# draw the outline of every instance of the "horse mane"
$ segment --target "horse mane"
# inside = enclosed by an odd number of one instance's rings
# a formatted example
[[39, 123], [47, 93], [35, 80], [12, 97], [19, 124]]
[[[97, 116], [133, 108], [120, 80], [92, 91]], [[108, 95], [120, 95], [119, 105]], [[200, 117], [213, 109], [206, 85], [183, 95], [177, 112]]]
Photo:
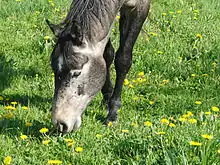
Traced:
[[71, 4], [70, 9], [66, 17], [62, 23], [60, 24], [67, 29], [69, 25], [70, 27], [72, 23], [77, 23], [80, 27], [84, 34], [90, 31], [91, 29], [91, 21], [100, 22], [100, 23], [103, 21], [101, 21], [103, 14], [106, 9], [106, 2], [103, 2], [103, 0], [73, 0], [73, 2]]

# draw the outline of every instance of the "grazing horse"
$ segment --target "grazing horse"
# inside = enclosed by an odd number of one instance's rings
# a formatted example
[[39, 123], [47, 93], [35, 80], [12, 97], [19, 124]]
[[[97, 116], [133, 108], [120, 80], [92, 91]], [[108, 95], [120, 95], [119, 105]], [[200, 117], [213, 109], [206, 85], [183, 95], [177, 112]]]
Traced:
[[[74, 0], [70, 6], [70, 10], [63, 22], [57, 25], [53, 24], [46, 20], [50, 28], [57, 38], [56, 44], [51, 55], [51, 65], [55, 75], [55, 89], [52, 109], [53, 117], [52, 121], [59, 131], [64, 132], [69, 132], [80, 127], [81, 123], [81, 117], [88, 104], [101, 89], [102, 93], [108, 109], [108, 114], [106, 119], [106, 123], [117, 120], [117, 111], [121, 105], [121, 93], [124, 80], [131, 66], [132, 60], [132, 50], [144, 22], [148, 14], [151, 0]], [[111, 28], [119, 11], [120, 11], [119, 30], [120, 28], [120, 45], [115, 54], [115, 52], [110, 40], [110, 36]], [[114, 88], [113, 87], [110, 78], [110, 66], [114, 59], [116, 74], [116, 80]]]

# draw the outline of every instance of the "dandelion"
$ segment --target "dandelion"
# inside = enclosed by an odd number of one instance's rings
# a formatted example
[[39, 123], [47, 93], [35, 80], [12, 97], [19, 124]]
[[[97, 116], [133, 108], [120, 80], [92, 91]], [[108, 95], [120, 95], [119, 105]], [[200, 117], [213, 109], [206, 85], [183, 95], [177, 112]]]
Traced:
[[83, 151], [83, 148], [81, 147], [76, 147], [75, 149], [76, 153], [77, 151], [78, 153]]
[[12, 106], [5, 106], [4, 109], [9, 110], [16, 110], [16, 108]]
[[44, 140], [43, 139], [42, 144], [47, 145], [52, 141], [50, 140]]
[[10, 156], [6, 156], [3, 161], [3, 164], [6, 165], [10, 165], [12, 161], [12, 157]]
[[47, 128], [43, 128], [38, 131], [41, 133], [47, 133], [49, 130]]
[[165, 80], [163, 80], [164, 85], [165, 84], [169, 83], [169, 80], [167, 79]]
[[108, 122], [107, 126], [108, 124], [108, 127], [112, 127], [113, 126], [113, 122]]
[[187, 111], [187, 116], [189, 117], [194, 116], [192, 112], [191, 111]]
[[219, 108], [215, 106], [213, 106], [211, 107], [212, 111], [217, 112], [219, 112]]
[[196, 38], [200, 38], [201, 40], [202, 36], [201, 34], [200, 34], [196, 34]]
[[138, 82], [136, 80], [132, 80], [132, 84], [133, 82], [134, 84]]
[[157, 51], [157, 54], [163, 54], [165, 52], [161, 51]]
[[135, 87], [131, 84], [129, 84], [128, 86], [129, 88], [133, 88]]
[[140, 72], [139, 71], [138, 76], [143, 77], [144, 76], [144, 72], [142, 72], [144, 71]]
[[128, 85], [129, 84], [129, 80], [127, 79], [124, 80], [124, 85]]
[[197, 105], [201, 105], [203, 103], [200, 101], [195, 101], [196, 106]]
[[165, 135], [167, 133], [165, 132], [158, 132], [155, 134], [161, 135]]
[[149, 127], [153, 125], [152, 122], [146, 121], [145, 123], [144, 121], [144, 126], [148, 126]]
[[19, 104], [15, 101], [10, 103], [13, 105], [15, 105]]
[[40, 11], [35, 11], [35, 14], [38, 15], [40, 14]]
[[58, 160], [48, 160], [47, 164], [62, 164], [62, 161]]
[[175, 127], [177, 126], [173, 123], [169, 123], [169, 127]]
[[163, 124], [169, 124], [169, 120], [168, 120], [164, 118], [159, 121]]
[[218, 152], [216, 153], [220, 154], [220, 149], [216, 151]]
[[149, 102], [150, 105], [154, 105], [156, 103], [153, 101], [149, 101]]
[[205, 139], [209, 140], [213, 139], [213, 136], [211, 135], [205, 134], [200, 135]]
[[27, 139], [28, 138], [27, 135], [22, 135], [19, 137], [23, 140]]
[[1, 95], [0, 97], [0, 101], [3, 101], [4, 99]]
[[197, 75], [195, 74], [191, 74], [191, 77], [195, 77]]
[[172, 11], [170, 11], [169, 14], [171, 14], [171, 15], [175, 13]]
[[155, 37], [159, 35], [158, 34], [154, 32], [150, 32], [149, 34]]
[[74, 140], [67, 138], [69, 139], [64, 139], [64, 141], [68, 143], [68, 142], [72, 143], [73, 141]]
[[9, 113], [2, 116], [5, 117], [7, 119], [13, 118], [15, 116], [11, 113]]
[[101, 134], [96, 134], [96, 138], [102, 138], [104, 136]]
[[178, 10], [177, 12], [178, 14], [182, 14], [182, 10]]
[[28, 127], [32, 126], [32, 123], [30, 122], [26, 122], [25, 126], [26, 125]]
[[189, 144], [193, 146], [201, 146], [202, 144], [202, 143], [194, 141], [190, 141]]
[[183, 117], [180, 117], [178, 120], [182, 122], [185, 122], [187, 119]]
[[164, 11], [164, 13], [162, 13], [162, 16], [166, 16], [167, 15]]
[[196, 124], [197, 122], [197, 120], [193, 118], [191, 119], [189, 119], [188, 122], [192, 124]]
[[29, 107], [25, 106], [20, 107], [24, 110], [28, 110], [28, 108]]
[[121, 130], [122, 133], [128, 133], [130, 131], [128, 130]]
[[45, 35], [44, 40], [48, 41], [50, 38], [50, 36], [46, 36]]
[[205, 115], [209, 115], [213, 114], [209, 111], [205, 112]]

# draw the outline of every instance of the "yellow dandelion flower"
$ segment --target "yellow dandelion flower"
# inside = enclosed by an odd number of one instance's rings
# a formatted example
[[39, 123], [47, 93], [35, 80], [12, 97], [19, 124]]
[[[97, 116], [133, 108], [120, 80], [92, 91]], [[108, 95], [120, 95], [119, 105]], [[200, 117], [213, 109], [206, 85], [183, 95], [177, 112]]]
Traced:
[[1, 95], [0, 97], [0, 101], [3, 101], [4, 99]]
[[166, 134], [166, 132], [158, 132], [155, 134], [162, 135]]
[[192, 112], [191, 111], [187, 111], [187, 116], [189, 117], [194, 116]]
[[12, 161], [12, 157], [10, 156], [6, 156], [3, 161], [3, 164], [6, 165], [10, 165]]
[[108, 122], [107, 126], [108, 124], [108, 127], [112, 127], [113, 126], [113, 122]]
[[53, 2], [49, 4], [52, 6], [53, 8], [55, 5]]
[[177, 12], [178, 14], [182, 14], [182, 10], [178, 10]]
[[5, 106], [4, 109], [9, 110], [16, 110], [16, 108], [12, 106]]
[[40, 11], [35, 11], [35, 14], [38, 15], [40, 14]]
[[154, 105], [156, 103], [153, 101], [149, 101], [149, 102], [150, 105]]
[[127, 79], [124, 80], [124, 85], [129, 85], [129, 80]]
[[96, 134], [96, 138], [102, 138], [104, 136], [101, 134]]
[[205, 134], [200, 135], [205, 139], [209, 140], [213, 139], [213, 136], [211, 135]]
[[216, 64], [218, 63], [214, 62], [212, 63], [213, 67], [216, 67], [218, 65]]
[[216, 151], [218, 152], [216, 153], [220, 154], [220, 149]]
[[133, 88], [135, 87], [131, 84], [129, 84], [128, 86], [129, 88]]
[[46, 36], [45, 35], [44, 40], [48, 41], [50, 38], [50, 36]]
[[169, 124], [169, 120], [168, 120], [164, 118], [159, 121], [163, 124]]
[[14, 116], [12, 113], [9, 113], [2, 116], [5, 118], [8, 119], [15, 117]]
[[120, 19], [120, 15], [117, 15], [116, 18], [118, 21]]
[[15, 105], [19, 104], [15, 101], [10, 103], [13, 105]]
[[169, 123], [169, 127], [175, 127], [177, 126], [173, 123]]
[[128, 130], [121, 130], [122, 133], [128, 133], [130, 131]]
[[155, 37], [159, 35], [158, 34], [154, 32], [150, 32], [149, 34]]
[[169, 80], [163, 80], [164, 85], [165, 84], [169, 83]]
[[41, 133], [47, 133], [49, 130], [47, 128], [43, 128], [38, 131]]
[[215, 106], [213, 106], [211, 107], [212, 111], [217, 112], [219, 112], [219, 108]]
[[189, 144], [193, 146], [201, 146], [202, 144], [202, 143], [194, 141], [190, 141]]
[[24, 110], [28, 110], [28, 108], [29, 107], [25, 106], [20, 107]]
[[52, 141], [50, 140], [44, 140], [43, 139], [42, 144], [47, 145]]
[[138, 82], [136, 80], [132, 80], [132, 84], [133, 82], [134, 84]]
[[62, 161], [58, 160], [48, 160], [47, 164], [62, 164]]
[[191, 77], [196, 77], [196, 74], [191, 74]]
[[72, 147], [75, 143], [74, 142], [71, 142], [67, 143], [68, 148], [69, 147]]
[[171, 15], [175, 13], [172, 11], [170, 11], [169, 14], [171, 14]]
[[137, 78], [137, 82], [142, 83], [143, 81], [143, 79], [141, 78]]
[[162, 16], [166, 16], [167, 15], [164, 11], [164, 13], [162, 13]]
[[202, 38], [202, 35], [200, 34], [196, 34], [196, 38]]
[[163, 54], [165, 52], [161, 51], [157, 51], [157, 54]]
[[149, 127], [153, 125], [153, 123], [149, 121], [145, 121], [147, 122], [144, 122], [144, 126], [148, 126]]
[[81, 147], [76, 147], [75, 150], [77, 152], [82, 152], [83, 150], [83, 148]]
[[193, 118], [189, 119], [188, 122], [192, 124], [196, 124], [197, 122], [197, 120]]
[[209, 111], [205, 112], [205, 115], [209, 115], [213, 114]]
[[26, 125], [28, 127], [32, 126], [32, 123], [30, 122], [26, 122], [25, 126]]
[[144, 72], [142, 72], [144, 71], [140, 72], [139, 71], [138, 76], [143, 77], [144, 76]]
[[72, 143], [74, 141], [72, 139], [68, 138], [63, 140], [68, 143], [68, 142]]
[[195, 104], [200, 105], [203, 103], [200, 101], [195, 101]]
[[24, 140], [28, 138], [27, 135], [23, 135], [23, 134], [19, 137], [23, 140]]

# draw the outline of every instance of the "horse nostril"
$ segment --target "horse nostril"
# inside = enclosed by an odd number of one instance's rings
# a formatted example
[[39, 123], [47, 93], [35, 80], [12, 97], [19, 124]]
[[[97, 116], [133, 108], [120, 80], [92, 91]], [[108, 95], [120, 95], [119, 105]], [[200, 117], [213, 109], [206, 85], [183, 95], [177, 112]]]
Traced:
[[58, 123], [57, 127], [58, 125], [58, 130], [63, 133], [67, 132], [68, 128], [68, 126], [64, 123]]

